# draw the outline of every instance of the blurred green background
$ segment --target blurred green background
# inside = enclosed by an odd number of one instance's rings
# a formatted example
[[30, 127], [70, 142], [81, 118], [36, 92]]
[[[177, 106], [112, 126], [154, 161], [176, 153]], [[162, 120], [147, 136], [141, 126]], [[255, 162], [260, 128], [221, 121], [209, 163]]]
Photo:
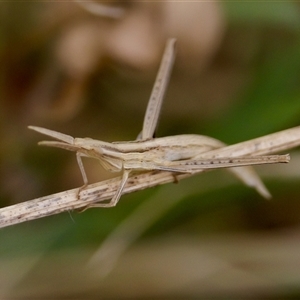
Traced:
[[[0, 126], [1, 144], [0, 148], [1, 176], [0, 202], [3, 207], [80, 186], [82, 181], [74, 153], [36, 146], [41, 136], [26, 129], [28, 125], [36, 125], [80, 137], [86, 136], [105, 141], [134, 140], [140, 131], [145, 110], [166, 40], [170, 36], [178, 38], [178, 53], [156, 136], [163, 136], [188, 133], [205, 134], [231, 144], [300, 125], [300, 5], [295, 2], [139, 2], [105, 3], [107, 7], [120, 8], [124, 14], [116, 17], [97, 15], [94, 7], [89, 11], [74, 2], [25, 2], [5, 2], [0, 4]], [[256, 168], [274, 197], [268, 202], [223, 170], [205, 173], [182, 181], [123, 196], [117, 207], [110, 209], [90, 209], [83, 213], [69, 212], [1, 229], [0, 236], [0, 294], [2, 299], [85, 299], [94, 297], [114, 299], [131, 298], [247, 298], [300, 298], [300, 168], [299, 149], [291, 151], [291, 164]], [[85, 165], [91, 183], [113, 177], [92, 160], [85, 159]]]

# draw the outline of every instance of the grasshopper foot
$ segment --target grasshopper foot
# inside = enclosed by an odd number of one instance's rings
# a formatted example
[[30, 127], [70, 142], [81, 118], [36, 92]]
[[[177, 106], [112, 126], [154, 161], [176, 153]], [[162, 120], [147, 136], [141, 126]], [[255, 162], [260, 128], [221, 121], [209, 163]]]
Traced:
[[80, 193], [86, 188], [88, 184], [86, 184], [82, 185], [82, 186], [78, 188], [77, 195], [77, 199], [80, 200]]

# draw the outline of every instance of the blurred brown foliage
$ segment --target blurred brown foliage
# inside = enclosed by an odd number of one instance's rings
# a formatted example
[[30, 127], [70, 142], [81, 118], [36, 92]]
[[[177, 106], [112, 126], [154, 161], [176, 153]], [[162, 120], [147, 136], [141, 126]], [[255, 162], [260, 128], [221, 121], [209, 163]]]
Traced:
[[[0, 51], [1, 74], [0, 81], [0, 175], [0, 201], [3, 206], [79, 186], [82, 180], [73, 155], [59, 150], [38, 148], [36, 143], [40, 138], [27, 130], [26, 125], [37, 125], [81, 137], [87, 136], [108, 141], [135, 139], [141, 129], [145, 109], [167, 37], [176, 37], [178, 41], [178, 53], [158, 132], [160, 136], [182, 133], [212, 134], [225, 142], [240, 141], [299, 124], [300, 98], [299, 84], [300, 62], [299, 5], [295, 3], [268, 3], [174, 2], [128, 1], [99, 4], [122, 9], [122, 15], [115, 17], [90, 11], [74, 2], [24, 2], [1, 2]], [[74, 298], [101, 297], [113, 298], [210, 297], [254, 297], [299, 296], [300, 273], [299, 258], [299, 175], [296, 158], [292, 169], [271, 168], [261, 172], [269, 179], [275, 199], [268, 203], [220, 172], [197, 178], [177, 186], [167, 186], [158, 191], [163, 195], [153, 207], [154, 212], [161, 201], [178, 197], [175, 208], [154, 221], [144, 238], [123, 256], [110, 275], [103, 277], [104, 262], [100, 260], [92, 267], [86, 263], [104, 239], [143, 201], [151, 201], [154, 191], [147, 191], [128, 196], [113, 210], [93, 210], [80, 215], [73, 215], [74, 223], [67, 214], [2, 230], [0, 254], [2, 253], [0, 273], [2, 297]], [[110, 176], [92, 161], [86, 161], [90, 182], [101, 180]], [[132, 229], [131, 236], [140, 236]], [[119, 238], [126, 240], [130, 235]]]

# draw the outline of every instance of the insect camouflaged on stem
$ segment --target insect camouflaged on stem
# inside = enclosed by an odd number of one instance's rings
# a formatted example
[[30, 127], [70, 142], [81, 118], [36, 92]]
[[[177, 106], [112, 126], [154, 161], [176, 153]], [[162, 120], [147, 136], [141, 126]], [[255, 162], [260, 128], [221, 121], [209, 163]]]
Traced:
[[112, 172], [123, 172], [119, 188], [109, 203], [98, 203], [91, 205], [94, 207], [111, 207], [116, 205], [120, 198], [131, 171], [144, 171], [153, 170], [174, 172], [175, 175], [179, 173], [191, 173], [206, 169], [228, 168], [235, 167], [244, 167], [237, 169], [235, 168], [231, 169], [237, 176], [247, 184], [255, 187], [264, 197], [269, 197], [269, 193], [259, 178], [248, 166], [260, 164], [281, 163], [285, 163], [289, 161], [289, 155], [249, 156], [239, 156], [232, 153], [225, 157], [207, 157], [206, 152], [226, 146], [221, 142], [211, 137], [196, 135], [181, 135], [158, 138], [153, 138], [157, 124], [164, 96], [169, 80], [175, 56], [176, 39], [169, 39], [167, 43], [161, 64], [147, 108], [144, 120], [143, 128], [141, 133], [136, 141], [117, 142], [111, 143], [101, 141], [88, 138], [75, 138], [58, 132], [43, 128], [34, 126], [29, 126], [29, 128], [36, 131], [59, 140], [60, 141], [45, 141], [39, 142], [39, 145], [57, 147], [76, 152], [77, 160], [84, 182], [84, 186], [79, 188], [79, 192], [89, 183], [86, 174], [81, 157], [89, 157], [98, 159], [104, 168]]

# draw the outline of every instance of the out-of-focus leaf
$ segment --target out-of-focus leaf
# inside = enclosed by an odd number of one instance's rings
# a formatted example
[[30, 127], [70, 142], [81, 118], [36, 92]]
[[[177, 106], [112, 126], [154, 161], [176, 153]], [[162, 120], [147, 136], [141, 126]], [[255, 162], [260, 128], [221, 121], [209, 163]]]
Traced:
[[236, 142], [252, 138], [277, 131], [286, 127], [297, 125], [298, 116], [300, 115], [300, 92], [299, 88], [300, 80], [300, 43], [295, 43], [297, 44], [285, 49], [274, 53], [270, 53], [268, 58], [258, 67], [253, 84], [237, 102], [238, 104], [229, 111], [218, 123], [223, 125], [214, 128], [209, 134], [227, 142]]
[[229, 21], [234, 24], [239, 23], [247, 23], [252, 26], [254, 25], [257, 26], [262, 24], [267, 25], [273, 25], [278, 26], [279, 24], [284, 26], [287, 28], [296, 29], [300, 29], [299, 6], [296, 2], [288, 1], [272, 2], [272, 3], [265, 1], [257, 1], [253, 2], [247, 1], [241, 1], [235, 2], [225, 1], [223, 5]]

